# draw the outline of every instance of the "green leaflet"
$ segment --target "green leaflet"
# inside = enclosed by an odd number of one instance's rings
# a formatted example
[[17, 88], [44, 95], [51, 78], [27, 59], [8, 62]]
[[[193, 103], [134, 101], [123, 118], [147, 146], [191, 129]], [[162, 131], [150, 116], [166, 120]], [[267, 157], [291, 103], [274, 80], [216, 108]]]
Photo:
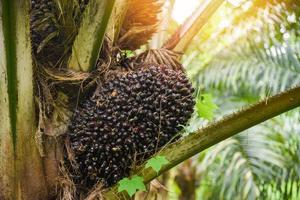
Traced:
[[141, 177], [136, 175], [131, 178], [132, 179], [127, 178], [123, 178], [123, 179], [119, 181], [118, 192], [126, 191], [129, 195], [131, 197], [138, 191], [146, 191], [145, 185], [144, 185], [143, 181], [144, 181], [143, 177]]
[[213, 103], [213, 98], [211, 94], [203, 94], [199, 96], [196, 101], [196, 109], [199, 117], [202, 118], [209, 120], [212, 120], [214, 116], [214, 114], [215, 110], [219, 107], [217, 105]]
[[165, 156], [158, 156], [154, 157], [148, 160], [145, 167], [147, 168], [151, 167], [152, 169], [158, 173], [164, 164], [165, 165], [169, 163], [169, 162], [166, 158]]

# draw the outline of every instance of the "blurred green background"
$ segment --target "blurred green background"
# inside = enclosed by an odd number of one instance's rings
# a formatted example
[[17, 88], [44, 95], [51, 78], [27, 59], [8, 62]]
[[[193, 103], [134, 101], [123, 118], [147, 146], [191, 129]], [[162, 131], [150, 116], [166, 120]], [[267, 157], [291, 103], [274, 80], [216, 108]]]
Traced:
[[[240, 109], [244, 106], [294, 86], [300, 84], [300, 0], [228, 0], [219, 9], [193, 40], [182, 57], [182, 62], [197, 91], [197, 101], [196, 110], [189, 124], [185, 129], [187, 134], [227, 114]], [[283, 200], [289, 199], [294, 200], [300, 200], [300, 109], [298, 108], [241, 133], [216, 145], [182, 164], [161, 177], [160, 181], [164, 186], [159, 187], [161, 199], [238, 200], [246, 199]], [[184, 20], [192, 12], [188, 11], [206, 2], [197, 0], [190, 1], [174, 0], [166, 1], [164, 16], [165, 21], [160, 28], [165, 31], [154, 37], [150, 44], [153, 48], [159, 46]]]

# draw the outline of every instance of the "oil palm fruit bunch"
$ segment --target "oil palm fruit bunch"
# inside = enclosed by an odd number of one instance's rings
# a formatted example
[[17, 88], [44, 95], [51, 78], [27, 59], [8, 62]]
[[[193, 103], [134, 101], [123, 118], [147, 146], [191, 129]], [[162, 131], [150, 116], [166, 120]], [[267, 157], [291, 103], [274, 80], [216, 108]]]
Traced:
[[[144, 65], [150, 61], [144, 58], [156, 56], [160, 52], [152, 52], [150, 56], [142, 56], [135, 60], [134, 69], [113, 72], [111, 65], [108, 78], [102, 78], [101, 84], [91, 97], [88, 93], [74, 113], [66, 135], [70, 146], [65, 150], [71, 150], [72, 160], [67, 151], [65, 162], [73, 181], [77, 184], [90, 188], [100, 181], [106, 187], [111, 186], [124, 177], [128, 175], [133, 165], [141, 163], [167, 143], [179, 138], [178, 133], [190, 117], [193, 111], [194, 102], [192, 97], [193, 89], [181, 68], [169, 67], [174, 64], [169, 54], [155, 60], [165, 60], [166, 62]], [[31, 27], [33, 52], [39, 63], [46, 63], [56, 67], [55, 62], [61, 60], [63, 54], [72, 50], [65, 47], [72, 47], [72, 40], [76, 35], [80, 17], [89, 0], [68, 1], [44, 0], [32, 0], [31, 19]], [[143, 1], [131, 0], [122, 25], [118, 40], [116, 42], [118, 48], [134, 50], [147, 42], [156, 31], [161, 4], [159, 0], [147, 0]], [[75, 2], [76, 6], [71, 5], [67, 2]], [[75, 8], [70, 12], [66, 11]]]
[[43, 57], [48, 54], [48, 56], [52, 54], [46, 50], [51, 49], [51, 45], [47, 47], [43, 53], [42, 48], [48, 45], [46, 44], [56, 44], [60, 43], [58, 35], [59, 35], [59, 30], [57, 22], [58, 10], [57, 10], [55, 2], [51, 0], [32, 0], [31, 3], [30, 26], [31, 24], [31, 34], [33, 53], [38, 57]]
[[37, 61], [41, 64], [49, 66], [56, 66], [63, 62], [64, 57], [67, 61], [67, 55], [72, 50], [66, 47], [71, 47], [78, 30], [77, 30], [81, 20], [82, 14], [89, 0], [79, 0], [75, 1], [71, 0], [66, 1], [48, 0], [31, 0], [30, 23], [31, 34], [31, 38], [33, 53]]
[[106, 187], [114, 184], [121, 179], [129, 174], [130, 169], [135, 162], [140, 163], [173, 139], [175, 140], [179, 138], [178, 132], [182, 129], [182, 125], [186, 124], [192, 113], [194, 104], [193, 96], [193, 89], [186, 76], [182, 71], [176, 71], [164, 66], [147, 66], [136, 71], [132, 71], [115, 75], [107, 79], [92, 97], [84, 101], [80, 107], [74, 113], [68, 133], [70, 143], [70, 147], [74, 155], [75, 167], [71, 169], [73, 178], [76, 183], [91, 186], [97, 182], [102, 181]]

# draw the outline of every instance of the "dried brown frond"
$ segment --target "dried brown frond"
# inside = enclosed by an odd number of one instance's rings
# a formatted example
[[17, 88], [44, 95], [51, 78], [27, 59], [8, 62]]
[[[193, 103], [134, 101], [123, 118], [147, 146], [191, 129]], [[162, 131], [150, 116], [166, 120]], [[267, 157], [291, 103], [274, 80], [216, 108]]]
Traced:
[[75, 160], [74, 152], [73, 152], [71, 147], [70, 146], [70, 138], [67, 136], [65, 139], [64, 145], [65, 149], [65, 153], [67, 157], [69, 162], [68, 164], [70, 164], [73, 169], [76, 169], [77, 168], [77, 164]]
[[135, 66], [150, 65], [164, 65], [174, 70], [183, 70], [183, 68], [181, 64], [178, 59], [180, 55], [180, 54], [173, 51], [162, 48], [163, 49], [153, 49], [147, 50], [144, 52], [135, 57], [134, 61], [133, 61]]
[[35, 60], [35, 68], [36, 90], [36, 95], [38, 99], [42, 105], [42, 111], [47, 115], [45, 116], [50, 116], [56, 103], [57, 99], [57, 95], [59, 91], [64, 92], [71, 100], [78, 99], [79, 94], [84, 95], [94, 86], [99, 82], [105, 79], [106, 75], [110, 69], [112, 65], [114, 65], [111, 53], [112, 49], [110, 41], [106, 39], [103, 46], [99, 59], [97, 63], [96, 69], [90, 72], [74, 71], [67, 68], [54, 68], [48, 65], [42, 65]]
[[74, 183], [71, 178], [70, 179], [69, 173], [65, 167], [61, 163], [60, 170], [61, 175], [58, 179], [57, 184], [58, 182], [57, 189], [57, 200], [76, 200], [76, 187]]
[[137, 49], [142, 45], [146, 44], [148, 41], [157, 30], [159, 22], [158, 15], [161, 12], [162, 2], [161, 0], [131, 0], [121, 29], [119, 40], [118, 44], [119, 44], [120, 48], [133, 50]]
[[103, 194], [103, 188], [102, 184], [97, 184], [95, 187], [88, 195], [84, 200], [102, 200], [104, 199]]
[[97, 184], [94, 188], [87, 193], [86, 189], [80, 190], [83, 188], [76, 188], [76, 186], [72, 179], [68, 170], [64, 166], [62, 162], [59, 169], [60, 171], [60, 176], [57, 180], [57, 190], [56, 195], [57, 193], [56, 199], [59, 200], [102, 200], [104, 199], [103, 194], [103, 187], [101, 183]]
[[58, 70], [50, 68], [44, 67], [43, 70], [45, 74], [53, 83], [53, 84], [58, 83], [65, 83], [76, 84], [81, 83], [89, 78], [90, 78], [91, 74], [87, 72], [75, 71], [70, 70], [66, 69], [62, 69]]

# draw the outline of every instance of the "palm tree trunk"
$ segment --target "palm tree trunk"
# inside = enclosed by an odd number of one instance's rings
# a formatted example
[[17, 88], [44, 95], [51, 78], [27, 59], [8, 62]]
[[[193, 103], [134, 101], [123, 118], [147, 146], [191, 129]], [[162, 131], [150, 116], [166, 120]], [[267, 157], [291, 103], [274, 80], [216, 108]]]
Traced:
[[36, 119], [34, 110], [33, 87], [33, 71], [32, 66], [29, 24], [29, 1], [21, 0], [1, 0], [0, 5], [0, 14], [1, 18], [0, 23], [0, 92], [0, 155], [0, 199], [6, 200], [10, 200], [18, 199], [22, 200], [35, 199], [45, 199], [47, 192], [42, 163], [35, 141]]
[[197, 181], [199, 181], [197, 178], [196, 170], [195, 166], [192, 166], [192, 160], [190, 159], [181, 164], [178, 168], [177, 170], [177, 174], [175, 177], [175, 181], [180, 189], [181, 193], [180, 192], [179, 200], [196, 200], [196, 193], [197, 185]]

